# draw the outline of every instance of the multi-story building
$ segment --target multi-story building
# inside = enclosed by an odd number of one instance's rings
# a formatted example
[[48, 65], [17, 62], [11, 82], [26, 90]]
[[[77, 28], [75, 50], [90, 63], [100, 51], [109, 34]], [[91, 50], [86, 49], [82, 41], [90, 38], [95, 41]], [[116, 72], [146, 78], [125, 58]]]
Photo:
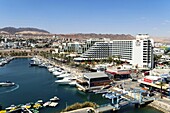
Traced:
[[96, 59], [94, 60], [106, 59], [109, 57], [117, 56], [117, 57], [119, 56], [121, 60], [127, 61], [128, 62], [133, 65], [140, 67], [153, 67], [152, 63], [153, 59], [153, 54], [152, 56], [153, 50], [153, 40], [149, 38], [149, 35], [147, 34], [140, 34], [136, 36], [136, 39], [132, 40], [113, 40], [111, 41], [107, 40], [100, 42], [95, 42], [84, 54], [83, 53], [81, 58], [82, 59], [78, 58], [74, 60], [91, 60]]

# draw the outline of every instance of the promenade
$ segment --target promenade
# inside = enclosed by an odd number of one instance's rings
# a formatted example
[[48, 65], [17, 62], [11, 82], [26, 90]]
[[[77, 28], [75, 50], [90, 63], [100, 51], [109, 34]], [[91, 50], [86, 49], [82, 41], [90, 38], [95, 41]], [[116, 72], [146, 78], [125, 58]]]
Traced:
[[69, 66], [62, 63], [56, 62], [58, 61], [48, 59], [41, 56], [37, 56], [38, 58], [53, 65], [56, 66], [60, 67], [69, 72], [73, 74], [74, 76], [79, 77], [83, 76], [83, 72], [82, 74], [81, 70], [77, 69], [79, 68], [74, 68]]

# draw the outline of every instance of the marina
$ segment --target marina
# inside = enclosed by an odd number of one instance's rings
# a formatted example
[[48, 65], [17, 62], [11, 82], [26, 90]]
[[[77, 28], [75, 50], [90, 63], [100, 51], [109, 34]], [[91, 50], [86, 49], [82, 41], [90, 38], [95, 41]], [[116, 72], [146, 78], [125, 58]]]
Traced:
[[[110, 100], [103, 98], [101, 94], [87, 93], [77, 90], [77, 88], [73, 87], [60, 85], [54, 82], [57, 80], [48, 70], [44, 68], [34, 67], [30, 67], [29, 63], [31, 59], [15, 59], [8, 64], [2, 67], [1, 68], [1, 72], [0, 79], [4, 81], [9, 80], [14, 82], [20, 86], [19, 88], [14, 91], [9, 92], [1, 94], [0, 95], [0, 103], [2, 104], [3, 108], [5, 108], [13, 104], [15, 105], [27, 103], [31, 102], [35, 102], [38, 100], [42, 100], [45, 102], [42, 106], [57, 106], [54, 108], [50, 108], [40, 109], [41, 113], [47, 113], [59, 112], [63, 109], [68, 105], [70, 105], [76, 102], [80, 102], [89, 101], [95, 102], [100, 105], [107, 104], [105, 103], [110, 103]], [[56, 94], [60, 99], [59, 104], [57, 105], [53, 103], [49, 103], [49, 98], [54, 97]], [[145, 111], [149, 110], [148, 111], [152, 110], [155, 112], [148, 112], [151, 113], [162, 113], [152, 108], [148, 109], [143, 110]], [[134, 107], [130, 105], [131, 110], [129, 112], [133, 113], [135, 110], [135, 112], [139, 109], [134, 109]], [[123, 107], [119, 112], [123, 113], [124, 112], [126, 111]], [[4, 93], [5, 91], [7, 89], [4, 89]], [[17, 98], [12, 98], [15, 97]]]

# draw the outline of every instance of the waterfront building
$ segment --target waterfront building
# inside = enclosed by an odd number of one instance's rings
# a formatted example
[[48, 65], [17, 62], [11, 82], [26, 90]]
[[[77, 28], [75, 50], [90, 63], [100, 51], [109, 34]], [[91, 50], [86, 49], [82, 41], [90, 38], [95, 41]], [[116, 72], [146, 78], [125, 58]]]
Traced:
[[90, 90], [97, 89], [101, 88], [106, 85], [109, 85], [111, 81], [108, 76], [108, 75], [103, 72], [94, 72], [90, 73], [85, 73], [83, 74], [83, 78], [79, 78], [76, 80], [77, 82], [76, 86], [80, 89], [84, 91], [88, 91]]
[[151, 39], [150, 38], [148, 34], [138, 34], [136, 37], [136, 39], [128, 40], [113, 40], [111, 41], [107, 40], [100, 42], [96, 42], [84, 53], [83, 53], [81, 58], [77, 58], [73, 59], [76, 61], [85, 60], [95, 60], [106, 59], [109, 57], [118, 57], [120, 60], [129, 62], [131, 64], [138, 67], [148, 67], [152, 68], [153, 66], [153, 40]]
[[[124, 79], [131, 78], [131, 74], [134, 73], [136, 73], [136, 70], [128, 69], [117, 69], [111, 68], [107, 68], [106, 73], [109, 75], [111, 75], [111, 78], [116, 80], [120, 80]], [[132, 73], [132, 71], [133, 71], [133, 72]]]
[[138, 83], [139, 81], [141, 87], [149, 89], [153, 91], [158, 91], [159, 93], [162, 89], [162, 93], [167, 96], [170, 96], [170, 92], [169, 79], [169, 75], [163, 75], [159, 76], [146, 76], [143, 78], [138, 80]]

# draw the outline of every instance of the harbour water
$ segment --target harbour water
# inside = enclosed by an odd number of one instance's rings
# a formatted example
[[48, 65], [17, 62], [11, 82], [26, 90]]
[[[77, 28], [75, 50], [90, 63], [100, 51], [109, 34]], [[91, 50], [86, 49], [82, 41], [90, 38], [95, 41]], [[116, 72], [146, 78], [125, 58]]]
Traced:
[[[34, 67], [30, 67], [29, 65], [30, 59], [24, 58], [19, 58], [21, 59], [17, 59], [13, 60], [8, 64], [2, 67], [0, 67], [0, 81], [4, 81], [8, 80], [16, 83], [17, 85], [13, 87], [8, 87], [4, 88], [0, 87], [0, 104], [4, 107], [2, 108], [7, 107], [13, 104], [15, 105], [28, 103], [29, 102], [35, 102], [40, 99], [47, 101], [51, 98], [57, 95], [60, 99], [59, 104], [56, 108], [44, 108], [39, 112], [44, 113], [58, 113], [68, 105], [70, 105], [77, 102], [92, 101], [97, 103], [98, 104], [104, 104], [109, 102], [109, 100], [105, 99], [99, 94], [96, 95], [91, 93], [85, 93], [80, 91], [73, 87], [67, 86], [59, 85], [54, 82], [56, 79], [48, 70], [44, 68]], [[151, 107], [146, 107], [138, 109], [136, 109], [132, 106], [127, 106], [117, 112], [120, 113], [137, 113], [135, 112], [142, 113], [163, 113]]]

